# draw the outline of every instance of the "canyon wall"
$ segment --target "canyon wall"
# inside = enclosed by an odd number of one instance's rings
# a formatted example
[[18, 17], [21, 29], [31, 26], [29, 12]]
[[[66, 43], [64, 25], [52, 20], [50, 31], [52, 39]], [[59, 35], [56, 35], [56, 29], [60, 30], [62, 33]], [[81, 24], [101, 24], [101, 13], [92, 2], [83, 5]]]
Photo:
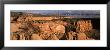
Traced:
[[[33, 33], [29, 35], [25, 35], [25, 34], [26, 33], [22, 32], [16, 35], [15, 34], [11, 34], [11, 39], [13, 40], [17, 40], [19, 36], [20, 41], [21, 40], [26, 40], [27, 37], [27, 39], [36, 40], [61, 40], [59, 39], [66, 40], [88, 40], [92, 39], [93, 41], [93, 38], [89, 38], [85, 33], [85, 32], [89, 32], [89, 31], [93, 30], [94, 26], [96, 28], [97, 26], [97, 28], [100, 26], [93, 24], [95, 23], [94, 19], [90, 19], [86, 20], [87, 19], [83, 19], [79, 20], [75, 22], [72, 24], [70, 25], [75, 25], [76, 26], [75, 30], [76, 28], [76, 31], [70, 30], [72, 31], [66, 32], [66, 26], [67, 26], [71, 23], [68, 23], [64, 21], [58, 20], [54, 21], [50, 21], [43, 23], [38, 23], [32, 22], [31, 25], [32, 27], [30, 28], [28, 28], [34, 30], [31, 28], [33, 27], [36, 28], [37, 28], [37, 25], [39, 27], [40, 31], [39, 33]], [[11, 23], [11, 32], [15, 32], [18, 31], [19, 33], [20, 29], [18, 28], [22, 26], [25, 27], [27, 24], [26, 24], [23, 26], [23, 22], [24, 23], [27, 23], [23, 21], [27, 21], [28, 23], [28, 20], [34, 20], [38, 18], [33, 19], [33, 17], [29, 17], [23, 18], [25, 17], [21, 17], [17, 19], [19, 20], [17, 21], [22, 21], [20, 22]], [[97, 22], [99, 21], [101, 20], [97, 20]], [[39, 18], [38, 19], [39, 21]]]
[[77, 22], [77, 30], [76, 28], [77, 32], [83, 32], [92, 30], [92, 26], [93, 28], [91, 21], [92, 20], [81, 20]]

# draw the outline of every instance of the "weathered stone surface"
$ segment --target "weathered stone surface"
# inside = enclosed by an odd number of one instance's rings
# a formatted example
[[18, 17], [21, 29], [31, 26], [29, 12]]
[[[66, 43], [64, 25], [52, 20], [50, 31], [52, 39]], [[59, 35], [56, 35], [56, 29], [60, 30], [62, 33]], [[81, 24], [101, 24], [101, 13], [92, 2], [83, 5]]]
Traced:
[[71, 31], [67, 33], [66, 38], [69, 40], [76, 40], [77, 38], [76, 34], [78, 33]]
[[10, 34], [10, 39], [13, 40], [17, 40], [16, 36], [14, 34]]
[[37, 34], [32, 34], [31, 39], [32, 40], [44, 40]]
[[65, 27], [62, 25], [57, 25], [59, 26], [55, 26], [57, 27], [55, 28], [57, 33], [65, 33]]
[[[69, 22], [71, 23], [67, 22], [63, 21], [64, 20], [59, 20], [60, 19], [57, 17], [58, 18], [54, 17], [32, 17], [32, 14], [26, 14], [18, 18], [16, 22], [14, 23], [13, 21], [11, 24], [11, 32], [16, 32], [16, 31], [20, 32], [21, 30], [26, 33], [22, 33], [22, 32], [18, 34], [11, 34], [11, 40], [18, 40], [16, 39], [23, 40], [59, 40], [61, 38], [67, 40], [93, 40], [99, 37], [100, 35], [98, 32], [97, 37], [89, 37], [89, 39], [85, 33], [87, 30], [88, 32], [93, 29], [91, 28], [93, 27], [91, 21], [92, 20], [80, 20], [77, 22]], [[43, 22], [35, 21], [36, 20], [50, 20], [50, 21]], [[65, 26], [70, 26], [72, 25], [73, 27], [70, 28], [70, 27], [69, 28]], [[12, 16], [11, 18], [11, 22], [13, 20]], [[37, 30], [40, 30], [40, 32], [37, 32]], [[54, 20], [51, 19], [55, 19], [53, 18], [57, 18]], [[70, 31], [65, 31], [68, 30]], [[58, 19], [57, 21], [56, 19], [57, 19]], [[31, 24], [33, 25], [30, 25]], [[19, 29], [20, 28], [22, 29]], [[31, 35], [33, 36], [30, 36]], [[65, 38], [62, 38], [63, 37]]]
[[42, 34], [38, 35], [44, 40], [47, 40], [49, 38], [50, 34], [46, 33], [48, 34]]
[[57, 36], [53, 34], [54, 35], [49, 35], [51, 36], [47, 39], [50, 40], [59, 40]]
[[69, 33], [71, 32], [67, 33], [66, 38], [69, 40], [73, 40], [73, 37], [71, 33]]
[[21, 40], [25, 40], [25, 33], [19, 33], [20, 39]]
[[39, 24], [35, 26], [39, 26], [40, 30], [45, 33], [50, 33], [50, 34], [58, 32], [56, 33], [65, 33], [65, 27], [63, 25], [52, 23], [42, 23], [44, 24]]
[[10, 39], [12, 40], [16, 40], [20, 37], [18, 36], [20, 35], [16, 34], [11, 33], [10, 35]]
[[11, 30], [10, 28], [11, 32], [14, 32], [19, 31], [19, 27], [22, 25], [19, 23], [13, 23], [9, 24], [12, 26], [10, 26]]
[[86, 41], [87, 40], [94, 40], [96, 39], [90, 38], [87, 37]]
[[87, 40], [87, 37], [85, 33], [78, 33], [78, 40]]
[[92, 30], [92, 25], [91, 20], [81, 20], [77, 22], [77, 32], [83, 32]]
[[44, 23], [44, 24], [39, 25], [41, 31], [45, 33], [51, 33], [51, 31], [48, 23]]

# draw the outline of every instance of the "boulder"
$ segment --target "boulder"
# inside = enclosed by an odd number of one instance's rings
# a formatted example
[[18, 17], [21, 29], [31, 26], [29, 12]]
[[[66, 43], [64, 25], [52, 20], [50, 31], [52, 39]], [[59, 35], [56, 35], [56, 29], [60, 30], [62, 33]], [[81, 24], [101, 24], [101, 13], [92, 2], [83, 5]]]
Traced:
[[78, 40], [87, 40], [87, 37], [85, 33], [78, 33]]
[[20, 39], [21, 40], [25, 40], [25, 33], [19, 33]]
[[53, 34], [49, 36], [51, 37], [48, 38], [48, 40], [59, 40], [57, 36]]
[[71, 32], [67, 33], [66, 38], [68, 40], [73, 40], [73, 37], [71, 33], [69, 33]]
[[37, 34], [32, 34], [31, 39], [32, 40], [44, 40]]
[[20, 38], [18, 34], [15, 34], [11, 33], [10, 36], [10, 40], [19, 40], [19, 38]]
[[58, 25], [57, 27], [56, 25], [55, 31], [58, 33], [65, 33], [65, 27], [62, 25]]
[[91, 20], [81, 20], [77, 22], [77, 32], [82, 32], [83, 34], [83, 32], [92, 30], [92, 25]]
[[66, 34], [66, 39], [69, 40], [76, 40], [77, 38], [76, 34], [78, 33], [71, 31]]

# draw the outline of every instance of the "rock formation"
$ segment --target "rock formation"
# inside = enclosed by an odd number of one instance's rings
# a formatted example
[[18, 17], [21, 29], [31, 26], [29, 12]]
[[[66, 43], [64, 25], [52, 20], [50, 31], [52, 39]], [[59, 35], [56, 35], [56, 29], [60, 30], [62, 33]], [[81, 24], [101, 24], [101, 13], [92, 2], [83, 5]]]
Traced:
[[[19, 17], [16, 22], [12, 23], [11, 24], [11, 37], [10, 35], [11, 40], [61, 40], [59, 39], [64, 40], [91, 40], [100, 39], [100, 32], [98, 32], [95, 30], [93, 30], [93, 26], [91, 20], [92, 19], [88, 20], [83, 19], [73, 22], [68, 22], [61, 20], [46, 20], [38, 22], [40, 21], [36, 20], [38, 21], [34, 20], [37, 19], [38, 18], [33, 19], [33, 17], [31, 15], [30, 13], [30, 15], [22, 16]], [[13, 18], [12, 16], [11, 19], [11, 23], [13, 19]], [[42, 18], [41, 16], [40, 20]], [[70, 31], [67, 31], [68, 30]]]
[[77, 22], [77, 32], [83, 32], [92, 30], [92, 27], [91, 20], [81, 20]]
[[32, 34], [31, 39], [32, 40], [44, 40], [37, 34]]

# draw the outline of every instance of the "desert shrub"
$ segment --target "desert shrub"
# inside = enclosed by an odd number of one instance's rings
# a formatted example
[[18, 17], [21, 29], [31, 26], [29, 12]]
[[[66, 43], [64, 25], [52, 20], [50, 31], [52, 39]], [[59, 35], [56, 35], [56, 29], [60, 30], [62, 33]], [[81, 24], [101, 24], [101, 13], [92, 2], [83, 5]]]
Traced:
[[37, 27], [39, 26], [35, 27], [33, 33], [40, 33], [41, 32], [39, 27]]
[[67, 27], [66, 25], [66, 32], [72, 31], [76, 31], [76, 26], [72, 25], [68, 25]]
[[66, 18], [62, 19], [62, 20], [67, 22], [70, 23], [76, 22], [80, 19], [78, 18]]

